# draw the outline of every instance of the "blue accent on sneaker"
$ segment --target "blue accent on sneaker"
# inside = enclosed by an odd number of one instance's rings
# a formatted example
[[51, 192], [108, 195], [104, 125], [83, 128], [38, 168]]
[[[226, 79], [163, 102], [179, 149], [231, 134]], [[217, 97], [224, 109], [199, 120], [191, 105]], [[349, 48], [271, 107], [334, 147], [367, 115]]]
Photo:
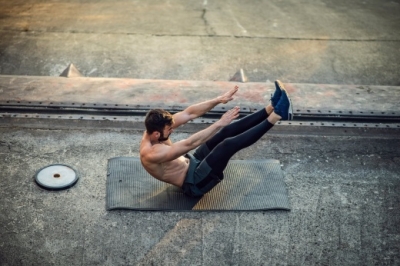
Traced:
[[274, 110], [275, 113], [282, 117], [281, 121], [282, 120], [293, 120], [293, 110], [291, 101], [286, 90], [284, 89], [283, 88], [281, 97]]
[[275, 91], [273, 95], [271, 93], [271, 104], [275, 109], [275, 107], [278, 103], [282, 93], [282, 89], [284, 89], [283, 84], [278, 80], [276, 80], [275, 83]]

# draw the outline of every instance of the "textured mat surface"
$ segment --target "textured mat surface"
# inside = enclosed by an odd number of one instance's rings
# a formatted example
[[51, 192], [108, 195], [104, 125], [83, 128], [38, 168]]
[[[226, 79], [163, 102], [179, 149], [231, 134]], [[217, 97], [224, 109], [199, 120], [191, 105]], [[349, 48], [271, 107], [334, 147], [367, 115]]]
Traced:
[[109, 158], [108, 165], [106, 192], [106, 210], [120, 209], [143, 210], [224, 210], [270, 210], [275, 209], [290, 210], [290, 206], [287, 191], [279, 161], [275, 160], [259, 160], [255, 161], [231, 160], [225, 172], [225, 179], [208, 193], [200, 198], [194, 198], [184, 195], [181, 189], [158, 180], [150, 176], [143, 168], [138, 158], [126, 157]]

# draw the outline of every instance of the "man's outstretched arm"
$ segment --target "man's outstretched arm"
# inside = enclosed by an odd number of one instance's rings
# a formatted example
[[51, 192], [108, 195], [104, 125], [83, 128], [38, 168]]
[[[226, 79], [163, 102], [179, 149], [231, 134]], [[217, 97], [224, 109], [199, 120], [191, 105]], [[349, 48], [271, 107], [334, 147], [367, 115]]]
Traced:
[[222, 95], [210, 100], [196, 104], [190, 106], [181, 112], [179, 112], [173, 115], [174, 121], [173, 129], [174, 128], [176, 128], [183, 124], [184, 124], [191, 120], [201, 116], [209, 111], [217, 105], [221, 103], [225, 104], [230, 101], [233, 100], [233, 96], [238, 90], [238, 86], [235, 86], [234, 88]]
[[[220, 129], [230, 123], [239, 116], [240, 107], [235, 107], [227, 111], [218, 121], [206, 128], [192, 135], [188, 138], [174, 143], [170, 146], [166, 145], [153, 145], [149, 151], [142, 156], [145, 156], [147, 161], [154, 163], [161, 163], [171, 161], [185, 154], [191, 150], [196, 148], [216, 134]], [[144, 134], [144, 139], [146, 136]]]

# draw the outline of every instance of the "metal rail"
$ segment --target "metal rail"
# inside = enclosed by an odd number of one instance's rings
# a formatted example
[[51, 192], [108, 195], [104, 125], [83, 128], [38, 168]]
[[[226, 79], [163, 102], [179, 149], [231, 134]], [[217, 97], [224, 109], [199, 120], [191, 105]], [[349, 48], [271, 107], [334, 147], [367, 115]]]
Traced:
[[[165, 106], [147, 104], [139, 105], [100, 103], [87, 103], [38, 101], [19, 101], [0, 101], [0, 118], [29, 118], [52, 119], [73, 119], [96, 120], [129, 121], [143, 121], [145, 115], [150, 109], [161, 108], [169, 111], [173, 113], [184, 110], [187, 106], [179, 105], [163, 105]], [[289, 122], [281, 122], [281, 124], [303, 126], [355, 127], [394, 128], [400, 128], [400, 112], [396, 111], [387, 111], [383, 112], [369, 111], [335, 110], [321, 109], [294, 109], [294, 120]], [[212, 123], [218, 119], [227, 110], [234, 106], [217, 106], [202, 117], [192, 121], [192, 123]], [[262, 106], [251, 107], [245, 107], [241, 106], [240, 118], [248, 114], [263, 108]]]

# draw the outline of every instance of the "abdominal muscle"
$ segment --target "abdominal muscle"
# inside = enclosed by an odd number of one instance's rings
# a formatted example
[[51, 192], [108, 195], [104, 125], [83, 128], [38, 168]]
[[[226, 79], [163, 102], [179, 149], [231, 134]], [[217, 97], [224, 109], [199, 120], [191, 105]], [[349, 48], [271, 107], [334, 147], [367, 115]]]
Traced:
[[172, 161], [159, 164], [148, 165], [144, 164], [143, 165], [148, 172], [154, 177], [164, 182], [166, 182], [176, 186], [181, 187], [185, 179], [189, 166], [189, 159], [184, 157], [185, 156], [180, 156], [180, 157]]

